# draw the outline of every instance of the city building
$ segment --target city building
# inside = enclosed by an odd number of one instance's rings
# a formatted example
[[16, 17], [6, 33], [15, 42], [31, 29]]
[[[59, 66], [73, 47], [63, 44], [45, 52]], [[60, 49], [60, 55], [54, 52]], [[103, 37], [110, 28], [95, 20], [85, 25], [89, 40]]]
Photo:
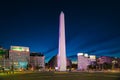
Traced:
[[9, 63], [10, 59], [9, 61], [9, 50], [5, 49], [1, 47], [0, 48], [0, 67], [3, 68], [4, 67], [5, 68], [9, 68], [10, 64]]
[[15, 46], [11, 46], [9, 52], [10, 65], [14, 67], [14, 69], [22, 69], [20, 68], [25, 69], [26, 69], [28, 64], [29, 64], [30, 56], [30, 54], [29, 47]]
[[84, 55], [83, 53], [79, 53], [77, 54], [78, 56], [78, 70], [87, 70], [88, 64], [89, 66], [91, 62], [89, 58], [85, 56]]
[[108, 56], [102, 56], [98, 58], [97, 61], [98, 64], [108, 63], [108, 64], [112, 63], [113, 58]]
[[34, 53], [36, 52], [30, 54], [30, 64], [33, 69], [45, 69], [45, 56], [44, 55], [40, 53]]
[[91, 65], [94, 61], [95, 63], [96, 59], [95, 55], [92, 55], [88, 56], [88, 54], [80, 53], [77, 54], [78, 58], [78, 70], [87, 70], [89, 65]]

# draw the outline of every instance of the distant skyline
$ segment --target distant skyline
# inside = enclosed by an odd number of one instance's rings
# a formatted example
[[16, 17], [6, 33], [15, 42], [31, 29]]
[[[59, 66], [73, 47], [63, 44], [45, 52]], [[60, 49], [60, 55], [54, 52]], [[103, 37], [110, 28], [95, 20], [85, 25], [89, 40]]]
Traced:
[[120, 3], [116, 1], [106, 1], [102, 0], [98, 1], [87, 0], [83, 1], [73, 0], [66, 1], [62, 0], [45, 0], [43, 1], [39, 0], [30, 1], [32, 0], [26, 1], [28, 0], [19, 0], [15, 1], [11, 0], [6, 0], [4, 1], [0, 1], [0, 45], [4, 47], [5, 48], [9, 49], [11, 45], [16, 46], [23, 46], [30, 47], [30, 51], [33, 52], [42, 52], [46, 57], [46, 62], [52, 57], [58, 53], [59, 23], [59, 16], [61, 11], [63, 11], [65, 15], [66, 38], [66, 44], [67, 56], [69, 59], [76, 60], [77, 58], [77, 54], [78, 52], [82, 52], [95, 55], [98, 56], [113, 56], [120, 57]]

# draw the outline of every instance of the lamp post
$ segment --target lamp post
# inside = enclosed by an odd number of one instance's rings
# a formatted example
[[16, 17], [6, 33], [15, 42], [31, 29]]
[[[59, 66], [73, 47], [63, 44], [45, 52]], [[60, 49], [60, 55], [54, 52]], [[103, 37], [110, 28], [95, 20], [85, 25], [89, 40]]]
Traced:
[[5, 55], [3, 55], [3, 61], [4, 59], [3, 63], [4, 69], [5, 67]]

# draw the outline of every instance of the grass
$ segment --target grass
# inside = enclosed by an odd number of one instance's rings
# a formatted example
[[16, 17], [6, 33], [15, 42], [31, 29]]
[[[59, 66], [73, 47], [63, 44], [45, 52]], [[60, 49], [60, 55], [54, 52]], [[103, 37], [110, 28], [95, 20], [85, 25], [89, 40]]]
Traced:
[[61, 73], [63, 72], [57, 73], [59, 72], [55, 73], [57, 72], [35, 72], [33, 73], [21, 73], [9, 74], [5, 74], [5, 73], [1, 75], [0, 76], [0, 80], [120, 80], [120, 73], [108, 73], [98, 72], [100, 73], [96, 72], [98, 73], [93, 72], [95, 73], [80, 72], [73, 72], [63, 73], [65, 72]]

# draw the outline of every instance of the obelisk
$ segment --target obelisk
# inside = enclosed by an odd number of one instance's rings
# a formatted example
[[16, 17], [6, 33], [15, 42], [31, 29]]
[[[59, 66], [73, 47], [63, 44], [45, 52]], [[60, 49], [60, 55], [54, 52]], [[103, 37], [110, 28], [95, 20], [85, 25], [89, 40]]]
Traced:
[[62, 12], [60, 13], [59, 24], [59, 43], [58, 56], [57, 55], [58, 59], [57, 57], [58, 64], [57, 62], [58, 66], [58, 70], [61, 71], [66, 71], [66, 49], [65, 36], [65, 24], [64, 13]]

